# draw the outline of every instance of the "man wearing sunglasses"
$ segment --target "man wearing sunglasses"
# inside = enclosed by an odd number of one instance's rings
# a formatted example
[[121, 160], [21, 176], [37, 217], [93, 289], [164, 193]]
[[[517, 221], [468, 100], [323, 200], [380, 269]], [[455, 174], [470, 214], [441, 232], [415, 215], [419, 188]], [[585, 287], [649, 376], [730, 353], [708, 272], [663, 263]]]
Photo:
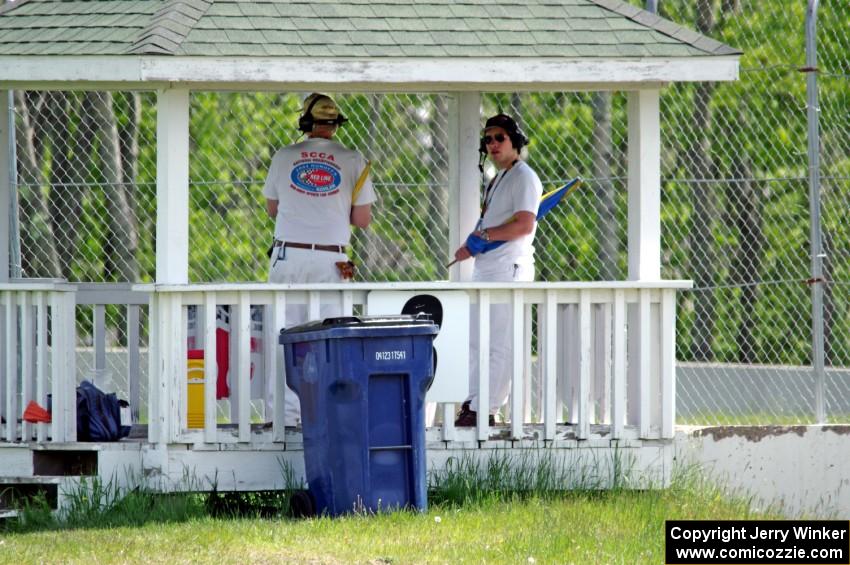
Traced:
[[[483, 156], [487, 154], [499, 172], [488, 184], [484, 192], [480, 218], [474, 234], [488, 241], [504, 241], [504, 245], [474, 256], [473, 280], [485, 282], [534, 281], [534, 249], [533, 242], [536, 229], [536, 216], [543, 191], [538, 175], [521, 159], [520, 150], [528, 143], [528, 139], [513, 118], [502, 113], [487, 119], [479, 149]], [[510, 389], [512, 365], [511, 332], [505, 330], [513, 327], [510, 310], [507, 304], [491, 305], [490, 326], [490, 389], [488, 406], [490, 424], [494, 425], [494, 416], [506, 401]], [[477, 393], [478, 375], [478, 329], [474, 321], [479, 318], [473, 312], [470, 347], [470, 395], [463, 405], [455, 423], [456, 426], [475, 426], [480, 402]], [[462, 261], [473, 256], [464, 244], [455, 253], [455, 260]]]

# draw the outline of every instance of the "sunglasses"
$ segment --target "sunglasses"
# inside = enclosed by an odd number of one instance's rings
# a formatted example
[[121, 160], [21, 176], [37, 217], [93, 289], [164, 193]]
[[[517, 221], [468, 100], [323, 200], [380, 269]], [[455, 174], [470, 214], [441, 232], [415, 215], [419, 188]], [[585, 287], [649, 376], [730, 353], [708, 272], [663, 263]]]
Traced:
[[483, 141], [484, 145], [490, 145], [492, 142], [503, 143], [507, 138], [504, 134], [498, 133], [492, 136], [488, 135], [483, 136]]

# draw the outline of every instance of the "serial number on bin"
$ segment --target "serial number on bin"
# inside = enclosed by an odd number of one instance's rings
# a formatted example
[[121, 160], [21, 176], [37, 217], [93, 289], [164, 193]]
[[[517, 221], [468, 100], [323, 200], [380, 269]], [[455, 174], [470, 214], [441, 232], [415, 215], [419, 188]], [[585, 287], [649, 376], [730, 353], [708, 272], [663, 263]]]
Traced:
[[383, 361], [406, 360], [406, 350], [395, 350], [393, 351], [375, 351], [375, 361]]

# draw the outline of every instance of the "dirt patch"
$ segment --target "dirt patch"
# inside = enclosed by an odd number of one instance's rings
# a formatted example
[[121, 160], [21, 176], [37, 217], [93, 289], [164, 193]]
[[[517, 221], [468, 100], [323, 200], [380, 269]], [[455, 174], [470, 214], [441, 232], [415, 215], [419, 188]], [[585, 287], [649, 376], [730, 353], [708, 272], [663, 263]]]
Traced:
[[709, 427], [697, 429], [692, 433], [696, 437], [703, 437], [710, 436], [716, 441], [729, 438], [738, 437], [744, 438], [748, 441], [756, 443], [767, 437], [775, 437], [793, 433], [802, 437], [808, 428], [807, 426], [719, 426], [717, 427]]
[[830, 425], [828, 426], [823, 426], [822, 429], [824, 431], [830, 431], [838, 435], [845, 435], [850, 434], [850, 425]]

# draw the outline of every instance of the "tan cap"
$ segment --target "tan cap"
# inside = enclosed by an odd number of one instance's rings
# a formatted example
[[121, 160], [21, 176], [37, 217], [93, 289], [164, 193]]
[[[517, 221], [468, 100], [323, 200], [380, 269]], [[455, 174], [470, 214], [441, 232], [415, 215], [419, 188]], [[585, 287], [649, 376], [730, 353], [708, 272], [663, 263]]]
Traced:
[[306, 115], [309, 108], [312, 117], [316, 120], [337, 120], [340, 114], [339, 110], [333, 100], [329, 97], [323, 94], [317, 93], [313, 93], [305, 99], [302, 109], [302, 115]]

